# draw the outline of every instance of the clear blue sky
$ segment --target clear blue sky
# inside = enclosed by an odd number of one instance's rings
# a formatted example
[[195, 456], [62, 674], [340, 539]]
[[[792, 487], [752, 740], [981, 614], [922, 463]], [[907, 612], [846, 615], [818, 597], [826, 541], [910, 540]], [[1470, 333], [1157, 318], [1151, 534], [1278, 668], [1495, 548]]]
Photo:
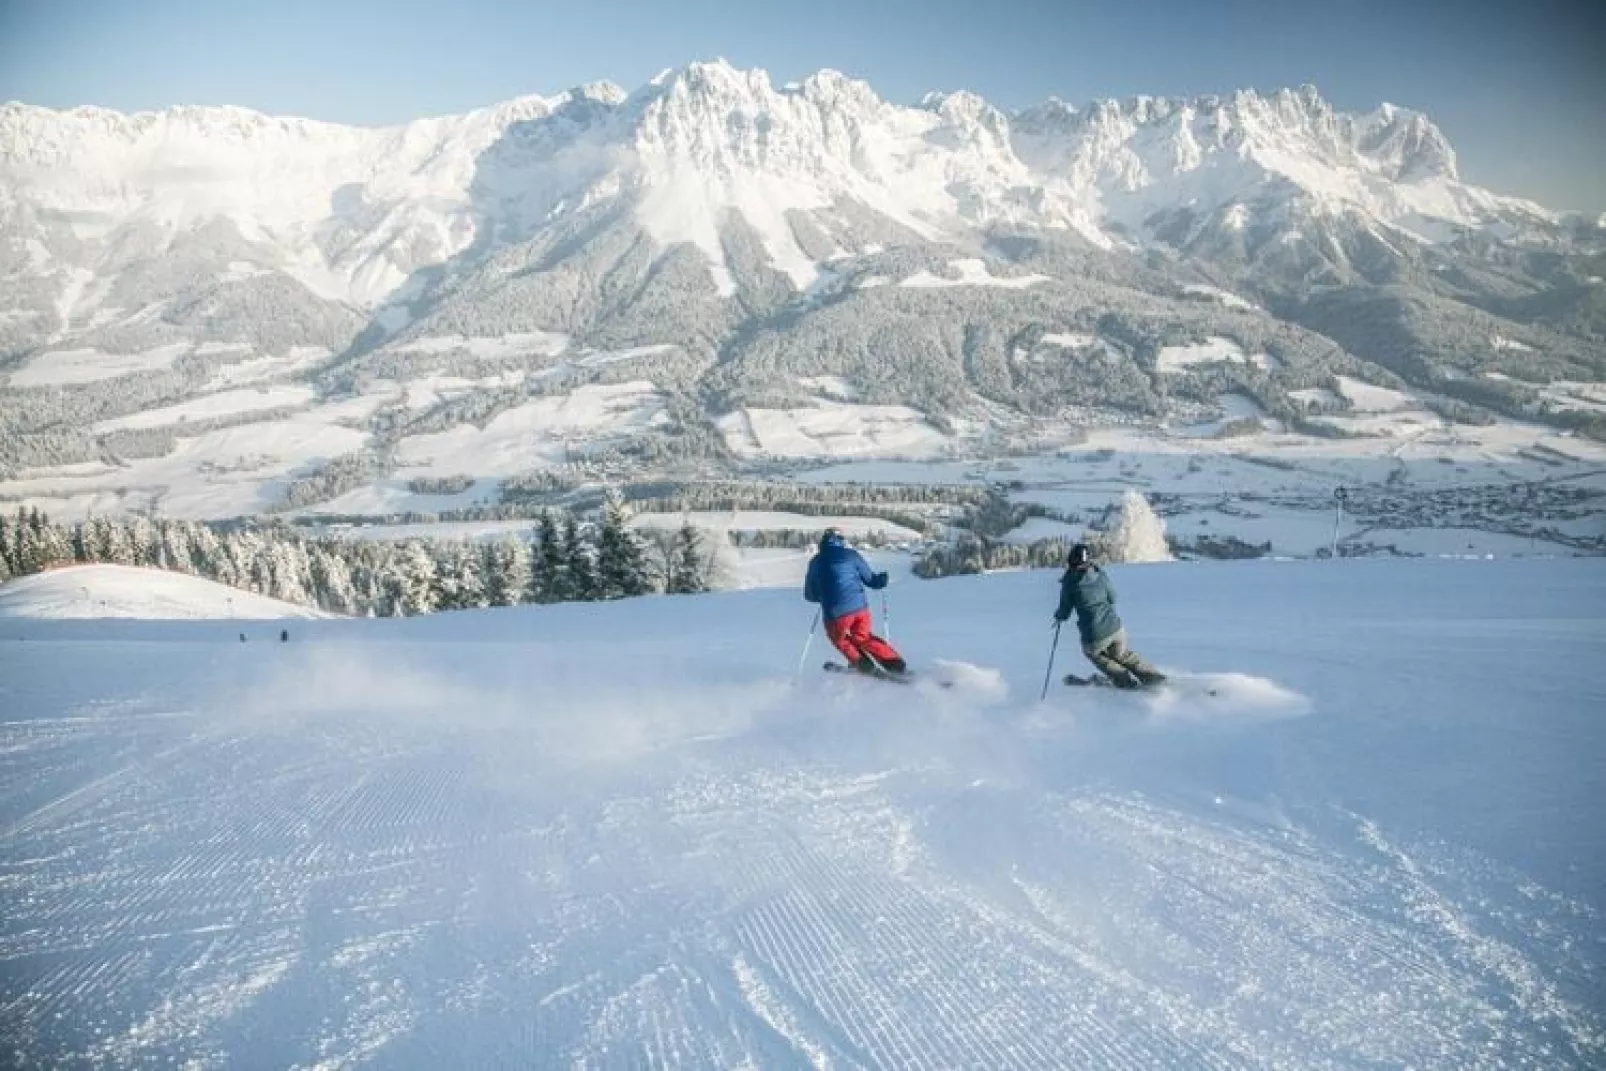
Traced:
[[1179, 95], [1315, 83], [1336, 106], [1360, 111], [1385, 100], [1426, 111], [1450, 136], [1469, 180], [1560, 208], [1606, 211], [1606, 0], [1174, 0], [1090, 2], [1043, 0], [731, 0], [518, 2], [481, 0], [0, 0], [0, 98], [56, 107], [92, 103], [128, 111], [185, 103], [230, 103], [270, 112], [371, 125], [457, 112], [527, 93], [548, 93], [603, 78], [633, 89], [663, 68], [720, 55], [742, 67], [765, 67], [779, 83], [828, 66], [865, 79], [886, 99], [908, 103], [927, 90], [971, 89], [1009, 111], [1055, 95], [1073, 102], [1141, 93]]

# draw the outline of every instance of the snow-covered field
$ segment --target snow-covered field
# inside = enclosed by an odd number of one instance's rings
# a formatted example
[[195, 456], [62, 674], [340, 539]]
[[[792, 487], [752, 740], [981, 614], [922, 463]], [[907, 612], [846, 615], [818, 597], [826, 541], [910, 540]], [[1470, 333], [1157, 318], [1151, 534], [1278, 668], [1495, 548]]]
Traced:
[[812, 406], [789, 409], [743, 408], [715, 421], [732, 453], [739, 457], [827, 458], [870, 457], [927, 457], [942, 454], [950, 448], [951, 439], [929, 423], [923, 413], [909, 406], [848, 404], [822, 399]]
[[[26, 1065], [816, 1067], [1600, 1067], [1606, 1060], [1606, 855], [1601, 854], [1606, 742], [1606, 571], [1597, 561], [1377, 561], [1134, 566], [1113, 571], [1134, 645], [1164, 666], [1203, 675], [1152, 697], [1057, 687], [1039, 704], [1056, 576], [1039, 571], [892, 586], [893, 640], [956, 686], [906, 688], [820, 674], [817, 637], [799, 684], [792, 679], [810, 617], [795, 591], [774, 590], [376, 621], [293, 621], [285, 644], [275, 624], [0, 619], [0, 1030], [8, 1062]], [[1059, 670], [1079, 668], [1073, 644], [1060, 645]]]
[[1218, 363], [1247, 363], [1264, 368], [1270, 367], [1272, 359], [1268, 354], [1246, 354], [1238, 344], [1227, 338], [1213, 337], [1204, 342], [1188, 345], [1161, 347], [1156, 359], [1156, 369], [1161, 373], [1180, 372], [1191, 366]]
[[6, 385], [15, 388], [72, 384], [98, 381], [135, 372], [166, 369], [192, 348], [188, 343], [177, 343], [128, 354], [109, 354], [93, 349], [66, 349], [46, 351], [30, 357], [22, 367], [10, 373]]
[[314, 618], [326, 616], [318, 611], [180, 573], [107, 564], [74, 566], [21, 577], [0, 585], [0, 617], [25, 620], [46, 619], [113, 618], [148, 620], [217, 619], [264, 620], [283, 618]]
[[[1273, 555], [1308, 556], [1331, 545], [1335, 490], [1364, 491], [1401, 504], [1400, 516], [1387, 531], [1404, 534], [1399, 549], [1428, 554], [1467, 554], [1468, 526], [1483, 534], [1470, 540], [1476, 553], [1571, 554], [1580, 549], [1545, 537], [1547, 530], [1598, 541], [1606, 535], [1606, 445], [1536, 428], [1504, 424], [1474, 429], [1418, 426], [1415, 436], [1331, 441], [1271, 432], [1221, 439], [1198, 437], [1192, 427], [1166, 438], [1141, 429], [1105, 428], [1089, 433], [1085, 441], [1059, 450], [986, 462], [866, 460], [824, 466], [797, 477], [807, 483], [879, 482], [901, 484], [1012, 483], [1010, 498], [1072, 512], [1083, 522], [1098, 519], [1129, 488], [1170, 499], [1164, 504], [1168, 532], [1178, 536], [1229, 535], [1254, 543], [1271, 542]], [[1576, 517], [1547, 516], [1523, 505], [1520, 496], [1479, 506], [1492, 489], [1530, 483], [1557, 483], [1594, 495], [1569, 507]], [[1465, 511], [1477, 524], [1447, 525], [1442, 503], [1423, 497], [1438, 493], [1470, 503]], [[1339, 529], [1340, 542], [1384, 543], [1347, 513]], [[1407, 411], [1353, 419], [1410, 423], [1420, 414]]]
[[[1293, 434], [1242, 393], [1221, 394], [1215, 407], [1184, 405], [1163, 425], [1142, 425], [1107, 412], [1072, 409], [1031, 422], [986, 409], [941, 428], [912, 406], [861, 404], [857, 386], [840, 376], [801, 377], [813, 400], [791, 409], [742, 408], [716, 421], [734, 459], [720, 476], [960, 484], [985, 479], [1020, 481], [1011, 497], [1060, 508], [1099, 512], [1128, 488], [1180, 499], [1164, 507], [1174, 534], [1231, 536], [1254, 543], [1272, 541], [1275, 555], [1308, 555], [1331, 544], [1331, 498], [1336, 487], [1381, 489], [1402, 497], [1425, 489], [1570, 480], [1598, 489], [1606, 485], [1606, 445], [1553, 429], [1509, 421], [1482, 428], [1448, 424], [1429, 407], [1431, 399], [1346, 378], [1295, 395], [1333, 410], [1314, 418], [1360, 438], [1332, 439]], [[435, 336], [395, 342], [395, 351], [511, 364], [491, 374], [424, 373], [405, 381], [365, 380], [358, 393], [322, 396], [292, 378], [331, 358], [327, 350], [305, 347], [258, 357], [245, 344], [207, 343], [193, 352], [243, 358], [215, 371], [207, 394], [90, 424], [94, 433], [170, 428], [174, 444], [163, 457], [117, 457], [115, 442], [99, 461], [21, 469], [0, 480], [0, 508], [37, 507], [62, 522], [135, 511], [180, 518], [228, 519], [283, 508], [293, 481], [375, 445], [373, 419], [394, 408], [417, 414], [481, 391], [511, 392], [536, 379], [551, 381], [520, 405], [505, 397], [482, 418], [449, 426], [450, 415], [386, 445], [383, 454], [395, 467], [327, 501], [301, 507], [300, 514], [378, 517], [495, 505], [507, 478], [568, 464], [666, 427], [670, 419], [666, 393], [647, 378], [561, 390], [558, 377], [586, 368], [664, 356], [673, 346], [571, 351], [564, 335], [533, 333], [493, 337]], [[1519, 548], [1528, 553], [1570, 553], [1606, 539], [1606, 497], [1585, 512], [1475, 511], [1455, 524], [1487, 535], [1450, 544], [1424, 522], [1432, 511], [1404, 507], [1386, 519], [1400, 549]], [[190, 352], [186, 344], [132, 355], [63, 349], [39, 354], [11, 375], [13, 384], [166, 365]], [[1106, 348], [1093, 334], [1051, 331], [1016, 356], [1025, 362], [1099, 361]], [[1157, 356], [1161, 371], [1180, 371], [1200, 362], [1262, 360], [1218, 336], [1193, 346], [1167, 347]], [[1592, 384], [1557, 384], [1548, 400], [1582, 409], [1605, 404]], [[474, 481], [462, 492], [441, 495], [414, 480], [460, 477]], [[975, 261], [955, 261], [961, 285], [979, 284]], [[662, 474], [610, 472], [625, 479]], [[992, 281], [1016, 286], [1030, 276]]]
[[541, 464], [552, 465], [564, 462], [569, 443], [582, 447], [593, 440], [626, 431], [643, 429], [665, 420], [663, 396], [647, 381], [634, 381], [613, 385], [583, 386], [568, 394], [536, 399], [497, 415], [482, 428], [463, 424], [444, 432], [407, 437], [396, 452], [401, 474], [413, 476], [471, 474], [477, 476], [510, 476]]
[[302, 406], [312, 402], [315, 392], [307, 386], [282, 385], [262, 388], [227, 390], [201, 396], [183, 403], [144, 411], [128, 416], [99, 422], [91, 429], [98, 434], [119, 430], [160, 427], [192, 420], [203, 420], [261, 410]]

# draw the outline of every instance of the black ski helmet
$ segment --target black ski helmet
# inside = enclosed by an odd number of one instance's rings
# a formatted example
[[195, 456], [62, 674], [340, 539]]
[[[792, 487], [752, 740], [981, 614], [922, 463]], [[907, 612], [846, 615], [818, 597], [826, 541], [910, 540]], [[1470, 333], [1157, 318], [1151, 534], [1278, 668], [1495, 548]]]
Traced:
[[1082, 568], [1091, 563], [1091, 551], [1086, 543], [1078, 543], [1071, 548], [1067, 557], [1067, 566], [1076, 569]]
[[844, 538], [840, 530], [835, 527], [829, 527], [823, 532], [819, 541], [819, 546], [823, 548], [828, 545], [834, 544], [841, 545], [845, 542]]

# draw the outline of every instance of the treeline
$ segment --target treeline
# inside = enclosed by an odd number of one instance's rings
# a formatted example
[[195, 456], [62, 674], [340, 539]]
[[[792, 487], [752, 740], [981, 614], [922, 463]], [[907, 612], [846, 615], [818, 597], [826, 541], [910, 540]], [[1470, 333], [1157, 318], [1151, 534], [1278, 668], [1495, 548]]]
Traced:
[[[777, 528], [773, 529], [734, 530], [727, 533], [732, 546], [747, 549], [811, 549], [817, 546], [824, 531], [823, 527], [815, 529]], [[882, 548], [897, 545], [906, 541], [903, 537], [880, 529], [870, 529], [854, 533], [852, 537], [853, 546]]]
[[1000, 542], [966, 534], [954, 543], [935, 546], [919, 557], [912, 567], [913, 574], [925, 580], [1013, 568], [1047, 568], [1063, 566], [1070, 547], [1076, 540], [1066, 537], [1052, 537], [1024, 544]]
[[74, 525], [55, 524], [36, 509], [0, 517], [0, 580], [75, 563], [103, 563], [160, 568], [193, 575], [280, 600], [353, 616], [409, 616], [443, 610], [621, 598], [654, 593], [694, 593], [709, 589], [716, 549], [706, 534], [688, 525], [641, 539], [627, 527], [624, 506], [615, 498], [596, 522], [584, 522], [574, 513], [547, 511], [529, 540], [510, 538], [490, 542], [410, 540], [395, 543], [308, 537], [285, 525], [225, 528], [192, 521], [96, 517]]
[[[704, 483], [644, 483], [627, 487], [626, 496], [636, 511], [653, 513], [759, 511], [789, 512], [809, 516], [851, 515], [877, 518], [924, 534], [934, 531], [933, 513], [972, 510], [987, 502], [994, 493], [988, 488], [968, 485], [814, 484], [713, 481]], [[937, 507], [931, 511], [915, 511], [908, 506]]]
[[[1005, 569], [1032, 568], [1059, 568], [1065, 564], [1067, 553], [1076, 540], [1068, 537], [1051, 537], [1025, 544], [1004, 543], [966, 535], [955, 543], [936, 546], [928, 550], [915, 561], [911, 571], [925, 580]], [[1167, 543], [1174, 556], [1185, 559], [1239, 560], [1265, 557], [1272, 552], [1271, 542], [1252, 543], [1230, 536], [1199, 536], [1192, 539], [1167, 538]], [[1098, 533], [1089, 533], [1086, 539], [1096, 545]]]
[[366, 485], [384, 476], [391, 469], [391, 460], [388, 455], [369, 449], [363, 449], [329, 459], [307, 474], [291, 478], [287, 482], [280, 502], [274, 507], [275, 511], [298, 509], [324, 502]]
[[[969, 511], [983, 507], [998, 494], [994, 489], [975, 485], [785, 484], [738, 481], [660, 482], [625, 484], [620, 492], [632, 513], [728, 512], [742, 510], [792, 512], [807, 516], [847, 515], [876, 518], [926, 533], [934, 527], [934, 517], [955, 517], [962, 526]], [[399, 511], [387, 514], [321, 513], [293, 518], [290, 523], [307, 526], [334, 524], [416, 524], [537, 519], [549, 509], [562, 509], [549, 498], [563, 496], [566, 508], [584, 510], [596, 507], [606, 494], [594, 486], [588, 488], [574, 466], [564, 466], [564, 471], [536, 471], [504, 481], [501, 502], [432, 511]], [[466, 476], [412, 481], [408, 487], [418, 493], [451, 493], [450, 488], [465, 490], [472, 480]], [[1023, 514], [1057, 516], [1056, 512], [1025, 504]], [[929, 513], [901, 507], [929, 506]], [[510, 494], [508, 484], [517, 482], [516, 494]]]

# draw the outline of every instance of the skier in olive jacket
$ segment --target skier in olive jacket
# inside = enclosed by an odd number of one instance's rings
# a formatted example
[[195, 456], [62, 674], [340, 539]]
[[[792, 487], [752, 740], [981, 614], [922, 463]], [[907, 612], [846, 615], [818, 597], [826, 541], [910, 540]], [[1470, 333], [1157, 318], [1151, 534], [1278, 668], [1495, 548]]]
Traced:
[[872, 633], [872, 619], [865, 588], [880, 589], [886, 586], [889, 576], [884, 572], [874, 572], [860, 553], [847, 546], [837, 529], [827, 529], [819, 543], [818, 551], [808, 565], [803, 596], [807, 601], [819, 604], [828, 637], [851, 665], [863, 672], [900, 674], [906, 671], [905, 661], [889, 643]]
[[1124, 628], [1115, 610], [1115, 592], [1104, 572], [1092, 563], [1090, 551], [1086, 544], [1076, 544], [1068, 555], [1066, 572], [1062, 578], [1059, 604], [1054, 616], [1056, 622], [1065, 623], [1074, 611], [1084, 655], [1118, 687], [1132, 688], [1159, 683], [1167, 679], [1126, 645]]

